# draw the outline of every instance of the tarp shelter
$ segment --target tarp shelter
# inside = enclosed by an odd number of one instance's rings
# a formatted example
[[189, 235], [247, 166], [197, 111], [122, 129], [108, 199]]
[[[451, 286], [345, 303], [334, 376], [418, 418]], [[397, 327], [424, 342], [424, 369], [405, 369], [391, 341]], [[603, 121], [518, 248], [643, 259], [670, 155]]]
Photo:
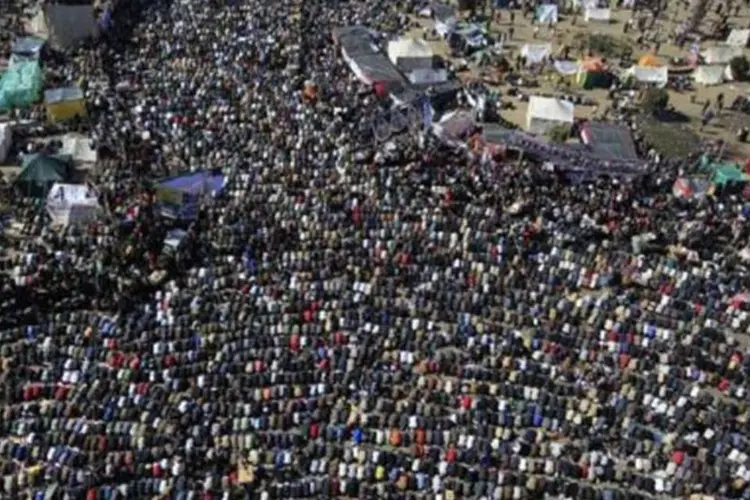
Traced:
[[541, 4], [536, 7], [535, 16], [536, 22], [540, 24], [556, 24], [558, 21], [558, 6], [554, 4]]
[[44, 11], [40, 8], [30, 20], [27, 26], [27, 31], [37, 37], [47, 40], [49, 36], [49, 32], [46, 17]]
[[638, 61], [637, 66], [647, 68], [655, 68], [665, 66], [656, 56], [649, 54], [644, 54]]
[[626, 73], [630, 76], [634, 77], [637, 82], [654, 85], [658, 87], [662, 87], [666, 85], [668, 81], [668, 69], [666, 66], [658, 67], [654, 67], [634, 66]]
[[369, 33], [365, 34], [358, 32], [357, 34], [345, 35], [339, 39], [339, 44], [345, 58], [353, 58], [362, 55], [368, 55], [378, 53], [379, 51], [377, 46]]
[[567, 76], [577, 75], [581, 68], [579, 63], [575, 61], [559, 60], [553, 62], [553, 66], [558, 73], [562, 75]]
[[458, 80], [450, 79], [443, 82], [424, 84], [413, 84], [412, 89], [417, 92], [429, 96], [429, 101], [434, 111], [439, 115], [454, 107], [457, 94], [462, 90], [462, 85]]
[[405, 57], [399, 58], [397, 66], [402, 71], [408, 74], [409, 72], [422, 69], [437, 69], [438, 63], [434, 56], [429, 58], [424, 58], [420, 57], [416, 58]]
[[580, 8], [585, 11], [585, 10], [594, 8], [598, 8], [598, 0], [572, 0], [573, 7], [577, 9]]
[[535, 96], [530, 96], [527, 113], [527, 130], [532, 133], [543, 134], [553, 127], [558, 126], [572, 126], [574, 119], [574, 103], [554, 98]]
[[672, 191], [674, 196], [686, 200], [694, 200], [699, 199], [707, 195], [712, 184], [707, 179], [701, 178], [688, 178], [682, 177], [677, 179], [673, 185]]
[[369, 29], [364, 26], [358, 25], [353, 25], [351, 26], [342, 26], [333, 28], [331, 34], [333, 40], [336, 44], [340, 44], [343, 38], [348, 37], [363, 38], [372, 40], [372, 35]]
[[84, 223], [95, 219], [101, 213], [101, 209], [98, 199], [97, 193], [87, 185], [56, 183], [52, 185], [47, 198], [46, 207], [48, 212], [54, 223], [59, 224], [68, 225], [74, 223]]
[[24, 61], [35, 61], [39, 59], [41, 52], [46, 41], [40, 37], [28, 36], [15, 39], [12, 45], [11, 52], [11, 64]]
[[610, 82], [609, 74], [606, 65], [601, 59], [595, 58], [588, 58], [579, 63], [579, 70], [576, 77], [577, 84], [583, 88], [587, 89], [608, 86]]
[[710, 47], [701, 53], [705, 63], [709, 65], [720, 64], [727, 64], [735, 57], [743, 55], [743, 47], [733, 46], [713, 46], [715, 47]]
[[44, 7], [49, 35], [49, 41], [54, 48], [67, 48], [82, 40], [95, 35], [97, 31], [97, 20], [95, 16], [93, 3], [72, 5], [59, 3], [45, 3]]
[[197, 215], [198, 205], [203, 197], [220, 193], [225, 187], [225, 177], [220, 174], [216, 174], [206, 171], [200, 171], [163, 180], [158, 185], [156, 191], [156, 198], [162, 215], [173, 218], [184, 219], [193, 219]]
[[425, 41], [408, 38], [402, 38], [402, 39], [388, 42], [387, 51], [388, 57], [392, 63], [397, 65], [400, 58], [432, 58], [433, 52], [429, 45]]
[[521, 47], [520, 55], [525, 58], [527, 65], [540, 63], [549, 57], [551, 52], [551, 44], [547, 43], [543, 44], [526, 44]]
[[588, 146], [595, 156], [605, 159], [626, 159], [637, 160], [638, 156], [630, 129], [625, 126], [607, 123], [595, 122], [589, 122], [580, 127], [580, 134], [582, 142]]
[[725, 65], [713, 65], [709, 66], [698, 66], [693, 72], [693, 77], [696, 83], [702, 85], [717, 85], [723, 82], [726, 69]]
[[748, 177], [737, 165], [726, 163], [724, 164], [719, 164], [715, 169], [713, 173], [712, 180], [713, 183], [720, 187], [732, 183], [744, 183], [748, 181]]
[[438, 34], [443, 37], [447, 37], [452, 32], [456, 26], [458, 21], [457, 13], [455, 8], [446, 4], [437, 2], [430, 4], [429, 9], [435, 22], [435, 29]]
[[77, 87], [65, 87], [45, 91], [44, 98], [48, 121], [53, 123], [67, 120], [76, 116], [83, 117], [87, 115], [85, 100], [84, 95], [81, 89]]
[[584, 13], [584, 17], [585, 21], [590, 22], [600, 22], [609, 23], [611, 18], [611, 13], [610, 9], [606, 8], [587, 8]]
[[0, 162], [4, 162], [6, 159], [10, 149], [12, 145], [12, 131], [10, 123], [0, 123]]
[[738, 29], [734, 28], [736, 29], [732, 29], [726, 40], [726, 44], [730, 46], [746, 47], [750, 38], [750, 29]]
[[391, 62], [388, 57], [381, 53], [368, 54], [370, 55], [362, 54], [350, 58], [344, 57], [347, 63], [358, 79], [367, 84], [372, 85], [378, 82], [389, 84], [405, 82], [406, 80], [402, 74]]
[[61, 155], [53, 155], [32, 154], [24, 156], [22, 163], [22, 169], [14, 181], [15, 185], [27, 196], [40, 197], [45, 196], [55, 183], [65, 183], [71, 179], [73, 172], [73, 162], [71, 156]]
[[62, 145], [60, 153], [71, 156], [75, 161], [83, 163], [96, 163], [98, 155], [96, 149], [92, 147], [90, 139], [86, 137], [71, 133], [63, 136], [62, 139]]
[[7, 110], [15, 107], [22, 108], [28, 107], [38, 100], [43, 86], [43, 73], [37, 61], [30, 61], [28, 62], [21, 62], [12, 66], [4, 73], [0, 79], [0, 110]]
[[473, 113], [468, 111], [461, 110], [446, 113], [434, 127], [437, 135], [442, 138], [451, 141], [460, 141], [476, 127], [476, 122]]

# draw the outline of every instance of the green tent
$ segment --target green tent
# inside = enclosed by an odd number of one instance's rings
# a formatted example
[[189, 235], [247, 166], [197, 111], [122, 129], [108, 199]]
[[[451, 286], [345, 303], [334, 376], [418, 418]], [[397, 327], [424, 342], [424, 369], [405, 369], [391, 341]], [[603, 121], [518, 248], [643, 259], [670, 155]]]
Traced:
[[28, 61], [24, 62], [18, 62], [8, 68], [8, 69], [0, 78], [0, 110], [7, 110], [16, 107], [28, 107], [40, 99], [43, 82], [43, 73], [39, 64], [37, 61]]
[[725, 163], [717, 166], [714, 171], [712, 178], [712, 182], [718, 186], [723, 186], [731, 182], [744, 183], [748, 181], [748, 177], [736, 164]]
[[59, 182], [65, 182], [70, 180], [73, 172], [73, 163], [71, 155], [61, 155], [51, 156], [40, 154], [32, 154], [24, 157], [21, 171], [14, 181], [17, 186], [28, 196], [41, 197], [47, 193], [54, 183]]

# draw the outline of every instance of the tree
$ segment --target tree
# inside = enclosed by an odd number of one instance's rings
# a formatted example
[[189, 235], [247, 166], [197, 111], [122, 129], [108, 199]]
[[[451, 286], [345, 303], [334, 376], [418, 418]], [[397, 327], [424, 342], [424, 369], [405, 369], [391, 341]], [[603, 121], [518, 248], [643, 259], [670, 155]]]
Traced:
[[690, 12], [686, 29], [686, 33], [692, 33], [697, 31], [701, 23], [708, 13], [709, 5], [709, 0], [691, 0], [690, 7]]
[[559, 143], [557, 144], [565, 143], [568, 139], [570, 135], [570, 127], [566, 125], [557, 125], [552, 127], [547, 131], [546, 135], [549, 141], [553, 143]]
[[729, 63], [730, 70], [732, 75], [732, 78], [736, 80], [744, 80], [747, 76], [750, 71], [750, 64], [747, 59], [743, 56], [738, 56], [731, 59]]
[[649, 88], [643, 94], [640, 105], [644, 113], [654, 115], [666, 109], [669, 102], [669, 95], [667, 90], [662, 88]]

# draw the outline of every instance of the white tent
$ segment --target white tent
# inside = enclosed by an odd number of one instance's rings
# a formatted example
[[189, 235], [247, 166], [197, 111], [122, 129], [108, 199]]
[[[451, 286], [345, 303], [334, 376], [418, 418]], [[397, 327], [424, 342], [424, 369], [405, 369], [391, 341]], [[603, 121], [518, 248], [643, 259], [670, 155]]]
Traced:
[[541, 62], [550, 56], [551, 52], [551, 44], [547, 43], [548, 44], [526, 44], [522, 46], [520, 53], [526, 60], [526, 64], [536, 64]]
[[653, 84], [659, 87], [662, 87], [668, 83], [668, 69], [666, 66], [658, 67], [652, 67], [638, 66], [636, 65], [626, 72], [627, 75], [631, 75], [639, 82], [644, 83]]
[[60, 153], [62, 154], [69, 155], [76, 161], [82, 163], [96, 163], [97, 159], [97, 153], [96, 149], [92, 148], [90, 144], [90, 140], [85, 137], [70, 133], [63, 136], [62, 139], [62, 147]]
[[531, 96], [529, 100], [527, 115], [527, 131], [538, 134], [544, 134], [552, 127], [560, 125], [572, 125], [574, 120], [574, 104], [571, 102], [553, 98], [535, 96]]
[[4, 162], [7, 157], [10, 148], [12, 144], [12, 132], [11, 127], [9, 123], [0, 123], [0, 162]]
[[433, 52], [427, 43], [423, 41], [409, 38], [403, 38], [399, 40], [391, 41], [388, 43], [387, 52], [389, 58], [394, 65], [397, 64], [398, 58], [429, 58], [433, 56]]
[[584, 10], [590, 9], [598, 7], [598, 0], [573, 0], [572, 4], [575, 9], [580, 8]]
[[536, 20], [539, 24], [556, 24], [558, 21], [558, 6], [554, 4], [542, 4], [537, 6], [535, 14]]
[[705, 63], [710, 65], [715, 64], [727, 64], [735, 57], [740, 56], [744, 53], [742, 47], [734, 46], [714, 46], [706, 49], [701, 55], [703, 56]]
[[42, 38], [46, 40], [49, 35], [47, 23], [44, 11], [40, 8], [35, 15], [28, 21], [26, 27], [28, 32], [33, 35]]
[[556, 71], [560, 74], [565, 76], [569, 76], [577, 74], [580, 70], [580, 65], [578, 62], [574, 61], [556, 60], [558, 61], [554, 61], [553, 65]]
[[710, 66], [698, 66], [693, 72], [693, 78], [697, 84], [706, 85], [715, 85], [723, 83], [726, 67], [723, 65], [712, 65]]
[[611, 17], [611, 13], [610, 9], [606, 8], [588, 8], [585, 10], [584, 17], [587, 22], [595, 21], [593, 22], [602, 22], [609, 23]]
[[91, 36], [94, 36], [97, 32], [97, 25], [93, 5], [73, 5], [46, 3], [44, 7], [46, 15], [46, 21], [49, 33], [49, 40], [53, 46], [60, 48], [66, 48], [79, 41]]
[[726, 40], [726, 44], [730, 46], [746, 47], [750, 38], [750, 29], [732, 29]]
[[77, 223], [86, 222], [96, 218], [100, 211], [97, 195], [92, 189], [85, 185], [55, 183], [52, 187], [48, 195], [46, 204], [47, 210], [52, 219], [55, 224], [67, 225], [73, 223]]

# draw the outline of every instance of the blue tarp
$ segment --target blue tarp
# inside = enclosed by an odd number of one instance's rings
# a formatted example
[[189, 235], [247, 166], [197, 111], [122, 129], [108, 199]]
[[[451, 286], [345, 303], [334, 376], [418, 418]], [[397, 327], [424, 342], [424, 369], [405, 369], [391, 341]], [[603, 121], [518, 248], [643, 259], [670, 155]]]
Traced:
[[183, 219], [193, 219], [197, 214], [197, 210], [201, 197], [219, 193], [225, 186], [225, 177], [220, 174], [215, 174], [205, 171], [195, 172], [167, 179], [159, 183], [157, 189], [157, 201], [160, 207], [162, 214], [168, 217]]
[[45, 42], [43, 38], [31, 37], [26, 37], [18, 38], [13, 42], [11, 52], [13, 55], [37, 59]]

